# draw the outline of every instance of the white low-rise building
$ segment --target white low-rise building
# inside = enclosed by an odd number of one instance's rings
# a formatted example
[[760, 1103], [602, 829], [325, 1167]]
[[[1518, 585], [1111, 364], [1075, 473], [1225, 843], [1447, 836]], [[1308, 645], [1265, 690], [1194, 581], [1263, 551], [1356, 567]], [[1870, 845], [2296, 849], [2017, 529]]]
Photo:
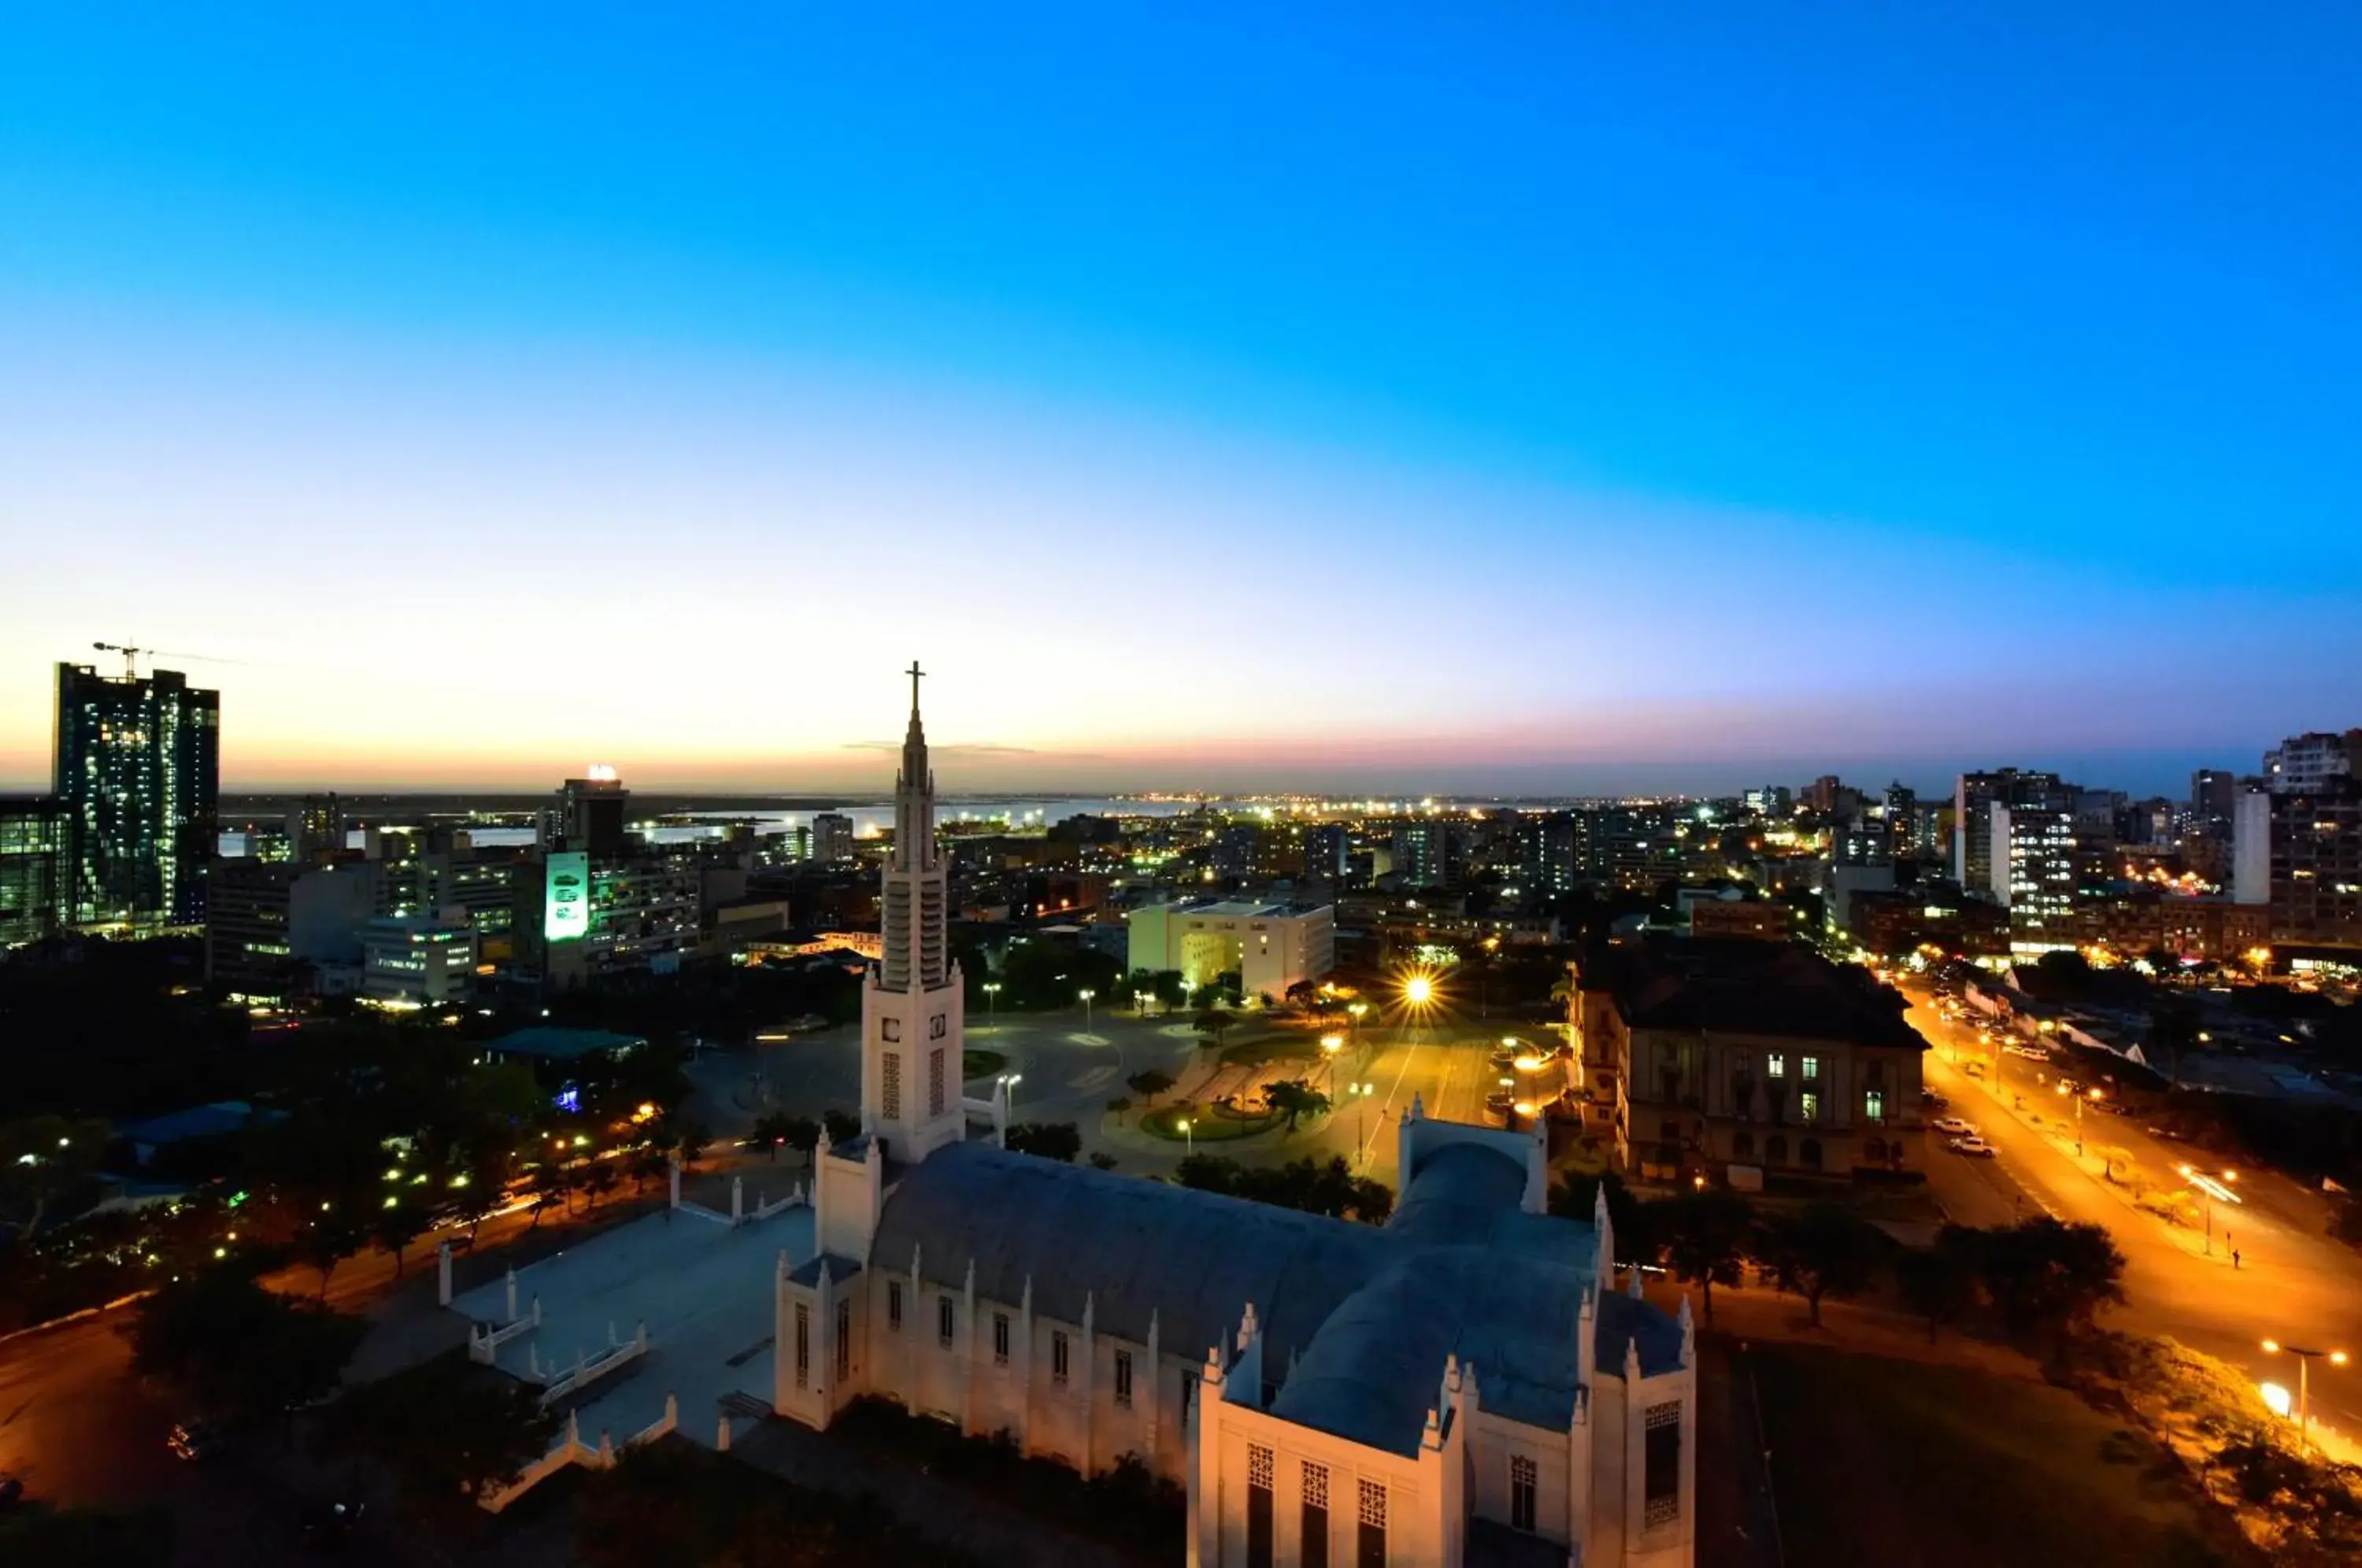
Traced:
[[414, 915], [379, 918], [361, 926], [359, 936], [362, 954], [361, 995], [368, 999], [390, 1003], [431, 1006], [464, 1000], [472, 989], [477, 958], [476, 933], [468, 924]]
[[1132, 970], [1178, 971], [1191, 987], [1211, 986], [1224, 974], [1237, 974], [1242, 995], [1284, 998], [1291, 985], [1325, 978], [1334, 966], [1334, 908], [1242, 900], [1146, 905], [1130, 913], [1128, 964]]

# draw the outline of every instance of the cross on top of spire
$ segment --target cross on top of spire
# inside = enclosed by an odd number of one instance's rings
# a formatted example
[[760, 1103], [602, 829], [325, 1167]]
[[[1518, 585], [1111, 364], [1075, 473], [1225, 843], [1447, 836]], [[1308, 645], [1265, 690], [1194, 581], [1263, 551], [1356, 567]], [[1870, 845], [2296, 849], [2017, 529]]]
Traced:
[[907, 672], [911, 677], [912, 683], [912, 711], [915, 715], [919, 708], [919, 681], [924, 673], [915, 659]]

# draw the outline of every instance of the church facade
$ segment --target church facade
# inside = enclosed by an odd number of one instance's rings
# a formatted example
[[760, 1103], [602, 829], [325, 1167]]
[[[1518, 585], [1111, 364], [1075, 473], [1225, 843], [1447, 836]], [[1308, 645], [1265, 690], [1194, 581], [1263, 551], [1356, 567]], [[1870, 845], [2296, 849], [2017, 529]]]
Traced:
[[867, 977], [863, 1010], [863, 1132], [814, 1155], [815, 1255], [776, 1277], [775, 1412], [822, 1429], [853, 1399], [877, 1395], [1095, 1474], [1131, 1456], [1186, 1488], [1191, 1568], [1458, 1568], [1486, 1563], [1683, 1568], [1694, 1561], [1695, 1359], [1686, 1305], [1678, 1318], [1613, 1287], [1606, 1212], [1584, 1223], [1545, 1214], [1544, 1144], [1535, 1136], [1428, 1118], [1416, 1101], [1398, 1127], [1398, 1204], [1385, 1227], [1297, 1212], [1006, 1151], [1007, 1100], [962, 1098], [963, 978], [947, 948], [947, 876], [933, 836], [933, 792], [913, 669], [913, 701], [896, 791], [897, 839], [883, 878], [883, 954]]

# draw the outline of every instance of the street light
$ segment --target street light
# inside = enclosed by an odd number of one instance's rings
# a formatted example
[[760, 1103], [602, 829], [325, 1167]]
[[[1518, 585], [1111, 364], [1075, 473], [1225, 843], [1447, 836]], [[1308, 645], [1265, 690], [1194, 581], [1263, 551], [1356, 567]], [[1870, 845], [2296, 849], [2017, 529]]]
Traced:
[[1096, 994], [1095, 989], [1084, 988], [1079, 991], [1079, 997], [1086, 1010], [1086, 1034], [1091, 1031], [1091, 1003]]
[[[2077, 1154], [2080, 1158], [2084, 1152], [2082, 1127], [2086, 1096], [2078, 1095], [2074, 1096]], [[2088, 1100], [2096, 1102], [2104, 1098], [2104, 1091], [2096, 1086], [2088, 1090]], [[2056, 1091], [2062, 1096], [2067, 1096], [2073, 1092], [2066, 1081], [2062, 1080], [2056, 1085]]]
[[997, 1081], [1003, 1086], [1005, 1093], [1005, 1105], [1009, 1110], [1013, 1110], [1014, 1091], [1017, 1085], [1021, 1082], [1022, 1074], [1007, 1074], [1000, 1076]]
[[2222, 1172], [2220, 1181], [2185, 1163], [2177, 1167], [2179, 1173], [2194, 1187], [2200, 1191], [2204, 1201], [2205, 1240], [2205, 1254], [2212, 1256], [2212, 1206], [2218, 1200], [2238, 1205], [2241, 1201], [2228, 1184], [2235, 1182], [2236, 1173], [2227, 1168]]
[[1319, 1043], [1328, 1062], [1330, 1082], [1332, 1095], [1335, 1088], [1334, 1077], [1336, 1056], [1345, 1043], [1343, 1036], [1332, 1033], [1320, 1036]]
[[1193, 1122], [1189, 1118], [1179, 1119], [1178, 1125], [1185, 1134], [1185, 1152], [1190, 1154], [1194, 1154], [1194, 1143]]
[[[2271, 1339], [2261, 1341], [2263, 1350], [2268, 1353], [2288, 1353], [2299, 1359], [2300, 1376], [2297, 1405], [2301, 1447], [2309, 1448], [2309, 1366], [2312, 1360], [2324, 1358], [2334, 1366], [2345, 1366], [2348, 1358], [2343, 1350], [2327, 1351], [2283, 1343]], [[2285, 1415], [2284, 1390], [2282, 1403], [2277, 1413]]]
[[981, 988], [988, 998], [988, 1019], [997, 1018], [997, 997], [1002, 987], [998, 983], [988, 982], [982, 985]]
[[1363, 1082], [1349, 1085], [1347, 1090], [1349, 1097], [1354, 1099], [1357, 1108], [1357, 1133], [1356, 1158], [1358, 1163], [1365, 1158], [1366, 1099], [1374, 1091], [1374, 1084]]

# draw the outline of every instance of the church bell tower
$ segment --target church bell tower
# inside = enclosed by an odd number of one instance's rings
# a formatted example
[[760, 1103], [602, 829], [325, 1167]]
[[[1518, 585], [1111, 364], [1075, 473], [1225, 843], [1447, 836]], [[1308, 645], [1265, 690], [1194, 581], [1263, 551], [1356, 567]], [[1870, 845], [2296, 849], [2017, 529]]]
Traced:
[[935, 840], [933, 781], [919, 710], [920, 667], [911, 667], [911, 707], [895, 792], [895, 837], [881, 885], [882, 959], [870, 970], [863, 999], [863, 1112], [867, 1128], [896, 1159], [913, 1163], [966, 1133], [963, 1098], [964, 991], [961, 972], [948, 954], [948, 876]]

